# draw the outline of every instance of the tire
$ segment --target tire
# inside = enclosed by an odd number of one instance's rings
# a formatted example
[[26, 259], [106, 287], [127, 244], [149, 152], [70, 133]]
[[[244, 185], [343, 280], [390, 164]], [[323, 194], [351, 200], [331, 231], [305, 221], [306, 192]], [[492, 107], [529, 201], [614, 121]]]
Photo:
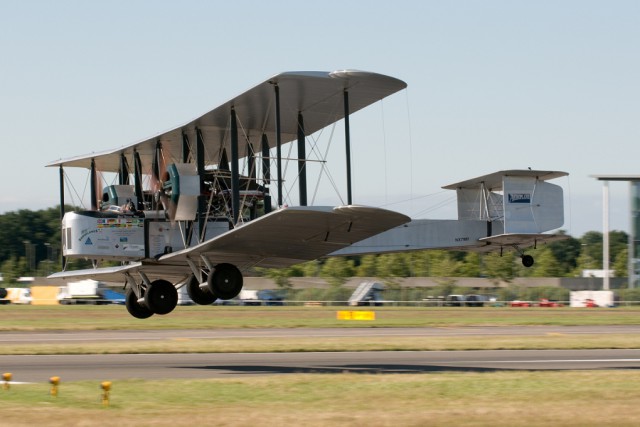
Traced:
[[522, 258], [522, 265], [528, 268], [534, 265], [534, 258], [530, 255], [523, 255]]
[[210, 274], [207, 280], [208, 287], [211, 292], [219, 298], [225, 300], [231, 299], [237, 296], [243, 288], [243, 278], [241, 273], [237, 267], [231, 264], [223, 263], [216, 266], [213, 274]]
[[126, 292], [125, 305], [129, 313], [134, 317], [140, 319], [145, 319], [151, 317], [154, 313], [145, 305], [140, 304], [136, 295], [132, 288], [128, 288]]
[[146, 304], [153, 313], [161, 315], [167, 314], [174, 310], [177, 305], [178, 299], [178, 294], [174, 285], [170, 282], [161, 279], [153, 281], [145, 293], [144, 298]]
[[188, 294], [191, 299], [195, 303], [199, 305], [210, 305], [214, 303], [217, 298], [209, 289], [208, 287], [204, 289], [200, 287], [200, 283], [194, 275], [191, 275], [186, 285]]

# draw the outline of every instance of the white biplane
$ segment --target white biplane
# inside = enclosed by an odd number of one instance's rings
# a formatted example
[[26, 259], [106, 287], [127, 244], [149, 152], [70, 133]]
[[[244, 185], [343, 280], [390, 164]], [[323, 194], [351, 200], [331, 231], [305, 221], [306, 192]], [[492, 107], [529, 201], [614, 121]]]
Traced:
[[[433, 248], [490, 249], [507, 247], [520, 248], [559, 237], [545, 232], [563, 226], [562, 188], [544, 181], [567, 174], [560, 172], [538, 171], [505, 171], [446, 187], [458, 191], [458, 221], [414, 220], [398, 212], [352, 204], [349, 115], [407, 87], [403, 81], [379, 74], [350, 70], [330, 72], [289, 72], [278, 74], [211, 111], [179, 127], [134, 144], [99, 153], [55, 161], [46, 166], [59, 167], [62, 225], [63, 271], [50, 277], [76, 280], [86, 278], [124, 282], [126, 289], [126, 308], [137, 319], [170, 312], [177, 306], [177, 289], [185, 285], [190, 298], [197, 304], [210, 305], [217, 299], [231, 299], [238, 295], [243, 285], [242, 271], [254, 267], [285, 267], [320, 257]], [[346, 156], [347, 205], [334, 207], [308, 206], [307, 198], [305, 137], [344, 119]], [[65, 167], [87, 168], [92, 183], [91, 209], [64, 213]], [[299, 206], [289, 207], [283, 204], [283, 144], [297, 143]], [[94, 269], [67, 270], [65, 259], [80, 258], [93, 260]], [[98, 173], [116, 173], [119, 183], [97, 190]], [[277, 201], [272, 209], [271, 190], [275, 182]], [[121, 262], [118, 266], [99, 266], [104, 260]], [[524, 265], [531, 265], [534, 259], [522, 253]], [[240, 159], [247, 165], [245, 175], [241, 175]], [[275, 162], [276, 179], [270, 171]]]

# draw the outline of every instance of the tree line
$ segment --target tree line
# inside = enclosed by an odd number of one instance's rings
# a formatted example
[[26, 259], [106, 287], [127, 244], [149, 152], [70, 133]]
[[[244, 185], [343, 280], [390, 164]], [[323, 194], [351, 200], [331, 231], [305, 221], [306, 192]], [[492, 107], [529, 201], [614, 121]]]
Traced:
[[[498, 252], [485, 253], [439, 250], [435, 250], [351, 257], [332, 257], [296, 265], [285, 269], [256, 269], [249, 274], [270, 277], [284, 287], [289, 277], [324, 277], [330, 283], [338, 286], [350, 277], [377, 277], [389, 279], [396, 277], [479, 277], [508, 281], [517, 277], [579, 277], [583, 269], [602, 269], [602, 232], [590, 231], [578, 238], [570, 236], [565, 239], [526, 250], [536, 259], [532, 268], [524, 268], [520, 262], [519, 254], [513, 251], [505, 251], [501, 257]], [[22, 210], [0, 214], [0, 270], [3, 274], [5, 283], [14, 281], [20, 276], [43, 276], [61, 269], [61, 238], [59, 206], [38, 211]], [[628, 235], [622, 231], [610, 231], [610, 265], [617, 277], [627, 277]], [[68, 265], [69, 269], [87, 268], [91, 265], [85, 260], [74, 260]]]

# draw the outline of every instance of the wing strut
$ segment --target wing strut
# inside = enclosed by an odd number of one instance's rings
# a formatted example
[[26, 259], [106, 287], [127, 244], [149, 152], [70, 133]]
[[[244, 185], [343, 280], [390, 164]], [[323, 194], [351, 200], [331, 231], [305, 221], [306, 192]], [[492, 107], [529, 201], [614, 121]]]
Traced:
[[278, 207], [281, 207], [283, 204], [282, 191], [282, 155], [281, 151], [282, 137], [281, 133], [280, 100], [279, 87], [277, 83], [274, 86], [275, 93], [276, 113], [276, 137], [277, 159], [277, 174], [278, 196]]
[[128, 164], [127, 159], [124, 153], [120, 153], [120, 163], [118, 177], [118, 181], [120, 185], [129, 185], [129, 168]]
[[352, 206], [352, 195], [351, 172], [351, 158], [350, 135], [349, 112], [349, 95], [347, 89], [344, 92], [344, 107], [345, 129], [346, 162], [347, 184], [347, 204]]
[[138, 203], [137, 210], [145, 210], [144, 199], [142, 185], [142, 169], [140, 156], [138, 151], [134, 149], [134, 190]]
[[238, 224], [240, 204], [240, 188], [239, 169], [238, 171], [239, 163], [238, 136], [237, 118], [235, 110], [232, 106], [231, 111], [231, 174], [232, 205], [233, 215], [233, 223], [234, 227]]
[[271, 211], [271, 196], [269, 195], [270, 173], [269, 145], [267, 135], [263, 132], [261, 141], [262, 145], [261, 149], [262, 153], [262, 162], [263, 184], [265, 188], [264, 202], [265, 214], [270, 213]]
[[[64, 172], [63, 167], [64, 166], [60, 165], [59, 170], [59, 177], [60, 183], [59, 181], [60, 197], [60, 218], [61, 222], [64, 217], [65, 213], [65, 203], [64, 180]], [[66, 267], [66, 258], [63, 254], [61, 263], [62, 265], [62, 270], [64, 271]], [[62, 240], [63, 242], [66, 236], [62, 234]], [[63, 247], [61, 247], [61, 253], [64, 254]], [[64, 229], [63, 232], [64, 234]]]
[[90, 176], [91, 186], [90, 190], [91, 202], [91, 210], [96, 211], [98, 210], [97, 195], [96, 187], [97, 185], [97, 177], [95, 161], [93, 158], [91, 162]]
[[298, 156], [299, 196], [300, 198], [299, 202], [300, 206], [307, 206], [307, 193], [306, 166], [305, 134], [304, 129], [304, 121], [302, 113], [298, 112], [297, 140]]

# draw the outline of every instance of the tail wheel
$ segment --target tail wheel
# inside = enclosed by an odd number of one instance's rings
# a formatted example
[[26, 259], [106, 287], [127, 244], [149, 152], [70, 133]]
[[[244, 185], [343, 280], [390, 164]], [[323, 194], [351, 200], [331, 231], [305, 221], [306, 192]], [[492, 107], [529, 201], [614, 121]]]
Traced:
[[219, 298], [226, 300], [236, 297], [242, 289], [243, 285], [243, 279], [242, 274], [236, 266], [226, 263], [222, 263], [215, 267], [213, 274], [210, 274], [207, 280], [208, 287], [211, 292]]
[[167, 314], [174, 310], [177, 305], [178, 299], [178, 294], [176, 289], [173, 284], [165, 280], [154, 280], [147, 290], [144, 297], [145, 303], [153, 313], [161, 315]]
[[534, 265], [534, 258], [530, 255], [523, 255], [522, 258], [522, 262], [523, 266], [528, 268]]
[[141, 304], [138, 302], [138, 298], [132, 288], [128, 288], [126, 292], [125, 305], [129, 313], [134, 317], [140, 319], [145, 319], [150, 317], [154, 314], [145, 304]]
[[[208, 285], [201, 287], [198, 279], [193, 274], [188, 280], [186, 285], [188, 294], [191, 299], [197, 304], [202, 305], [209, 305], [213, 303], [217, 298], [209, 289]], [[205, 280], [208, 278], [205, 274]]]

